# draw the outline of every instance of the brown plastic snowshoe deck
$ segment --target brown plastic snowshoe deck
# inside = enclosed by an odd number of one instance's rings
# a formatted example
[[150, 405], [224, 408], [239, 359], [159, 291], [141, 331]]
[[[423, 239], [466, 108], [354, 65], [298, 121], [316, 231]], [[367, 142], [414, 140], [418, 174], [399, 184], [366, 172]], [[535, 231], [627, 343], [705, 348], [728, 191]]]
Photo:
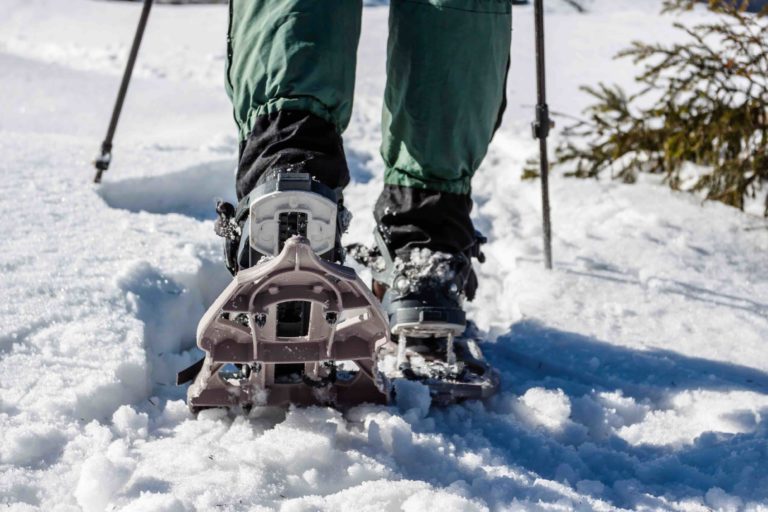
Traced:
[[[386, 385], [377, 374], [375, 359], [380, 350], [394, 351], [386, 318], [377, 300], [352, 269], [322, 260], [313, 251], [307, 239], [295, 236], [286, 242], [282, 252], [273, 259], [240, 272], [205, 314], [198, 325], [197, 344], [206, 354], [202, 367], [188, 391], [188, 404], [193, 411], [204, 408], [263, 405], [351, 405], [365, 402], [382, 403], [388, 400]], [[302, 303], [305, 313], [304, 324], [297, 336], [278, 335], [278, 309], [285, 304]], [[351, 370], [337, 371], [334, 362], [352, 361]], [[239, 370], [233, 374], [223, 370], [233, 367]]]

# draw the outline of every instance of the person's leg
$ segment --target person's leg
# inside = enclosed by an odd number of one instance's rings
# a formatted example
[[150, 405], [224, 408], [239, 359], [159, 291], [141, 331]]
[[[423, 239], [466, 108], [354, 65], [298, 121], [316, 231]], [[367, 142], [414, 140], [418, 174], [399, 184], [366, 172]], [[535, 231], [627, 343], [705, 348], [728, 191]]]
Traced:
[[387, 79], [383, 116], [383, 141], [381, 151], [386, 166], [385, 187], [376, 205], [375, 216], [384, 242], [392, 253], [405, 259], [413, 248], [424, 248], [453, 254], [470, 252], [475, 243], [475, 233], [470, 219], [471, 201], [471, 178], [481, 164], [505, 106], [505, 87], [511, 40], [511, 0], [392, 0], [390, 8], [390, 29], [388, 46]]
[[358, 0], [335, 0], [331, 2], [316, 0], [231, 0], [228, 42], [227, 91], [231, 98], [240, 139], [240, 160], [237, 173], [237, 194], [239, 199], [250, 192], [266, 171], [290, 166], [309, 173], [331, 188], [341, 188], [349, 182], [349, 174], [342, 146], [341, 134], [349, 122], [352, 108], [357, 46], [360, 32], [362, 1]]

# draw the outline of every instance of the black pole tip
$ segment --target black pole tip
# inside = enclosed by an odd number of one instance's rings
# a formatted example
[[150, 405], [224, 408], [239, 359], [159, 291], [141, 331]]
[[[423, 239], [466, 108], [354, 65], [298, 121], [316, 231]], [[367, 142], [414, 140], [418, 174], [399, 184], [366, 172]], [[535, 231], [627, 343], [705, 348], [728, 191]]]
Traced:
[[103, 173], [108, 170], [111, 162], [111, 145], [105, 142], [102, 146], [100, 154], [96, 158], [93, 163], [96, 170], [96, 173], [94, 177], [94, 183], [100, 183], [102, 179]]

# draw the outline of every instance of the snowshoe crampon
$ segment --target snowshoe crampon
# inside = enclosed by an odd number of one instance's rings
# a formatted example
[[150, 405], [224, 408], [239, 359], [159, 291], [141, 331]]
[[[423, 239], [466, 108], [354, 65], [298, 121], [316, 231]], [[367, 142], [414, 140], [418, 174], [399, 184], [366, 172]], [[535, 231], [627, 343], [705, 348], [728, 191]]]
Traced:
[[376, 299], [352, 269], [320, 259], [315, 253], [306, 238], [295, 236], [288, 240], [277, 257], [240, 272], [202, 318], [198, 326], [197, 344], [206, 354], [198, 373], [188, 391], [188, 404], [193, 411], [209, 407], [300, 404], [352, 405], [365, 402], [382, 403], [388, 400], [388, 386], [376, 367], [377, 353], [397, 351], [390, 339], [388, 322]]
[[499, 375], [486, 361], [479, 346], [479, 333], [473, 324], [469, 323], [464, 330], [458, 331], [454, 328], [441, 328], [437, 326], [417, 326], [397, 330], [397, 348], [394, 354], [389, 354], [379, 360], [379, 369], [387, 385], [392, 387], [396, 379], [406, 379], [420, 382], [429, 388], [433, 403], [444, 405], [470, 399], [482, 399], [490, 397], [499, 389]]

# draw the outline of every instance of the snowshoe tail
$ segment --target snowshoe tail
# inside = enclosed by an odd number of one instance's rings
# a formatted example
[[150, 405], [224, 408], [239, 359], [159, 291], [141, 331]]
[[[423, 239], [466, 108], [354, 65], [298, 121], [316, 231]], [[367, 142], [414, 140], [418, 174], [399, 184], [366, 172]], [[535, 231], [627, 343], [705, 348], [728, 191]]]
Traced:
[[[307, 238], [295, 236], [286, 241], [278, 257], [241, 271], [199, 322], [197, 344], [206, 354], [202, 367], [188, 391], [188, 404], [194, 411], [202, 408], [263, 405], [311, 404], [350, 405], [365, 402], [382, 403], [388, 400], [387, 386], [378, 374], [375, 362], [378, 352], [391, 345], [387, 320], [376, 299], [352, 269], [323, 260], [316, 255]], [[295, 315], [300, 320], [287, 326], [281, 322], [287, 314], [280, 307], [285, 304], [300, 304], [305, 315]]]

